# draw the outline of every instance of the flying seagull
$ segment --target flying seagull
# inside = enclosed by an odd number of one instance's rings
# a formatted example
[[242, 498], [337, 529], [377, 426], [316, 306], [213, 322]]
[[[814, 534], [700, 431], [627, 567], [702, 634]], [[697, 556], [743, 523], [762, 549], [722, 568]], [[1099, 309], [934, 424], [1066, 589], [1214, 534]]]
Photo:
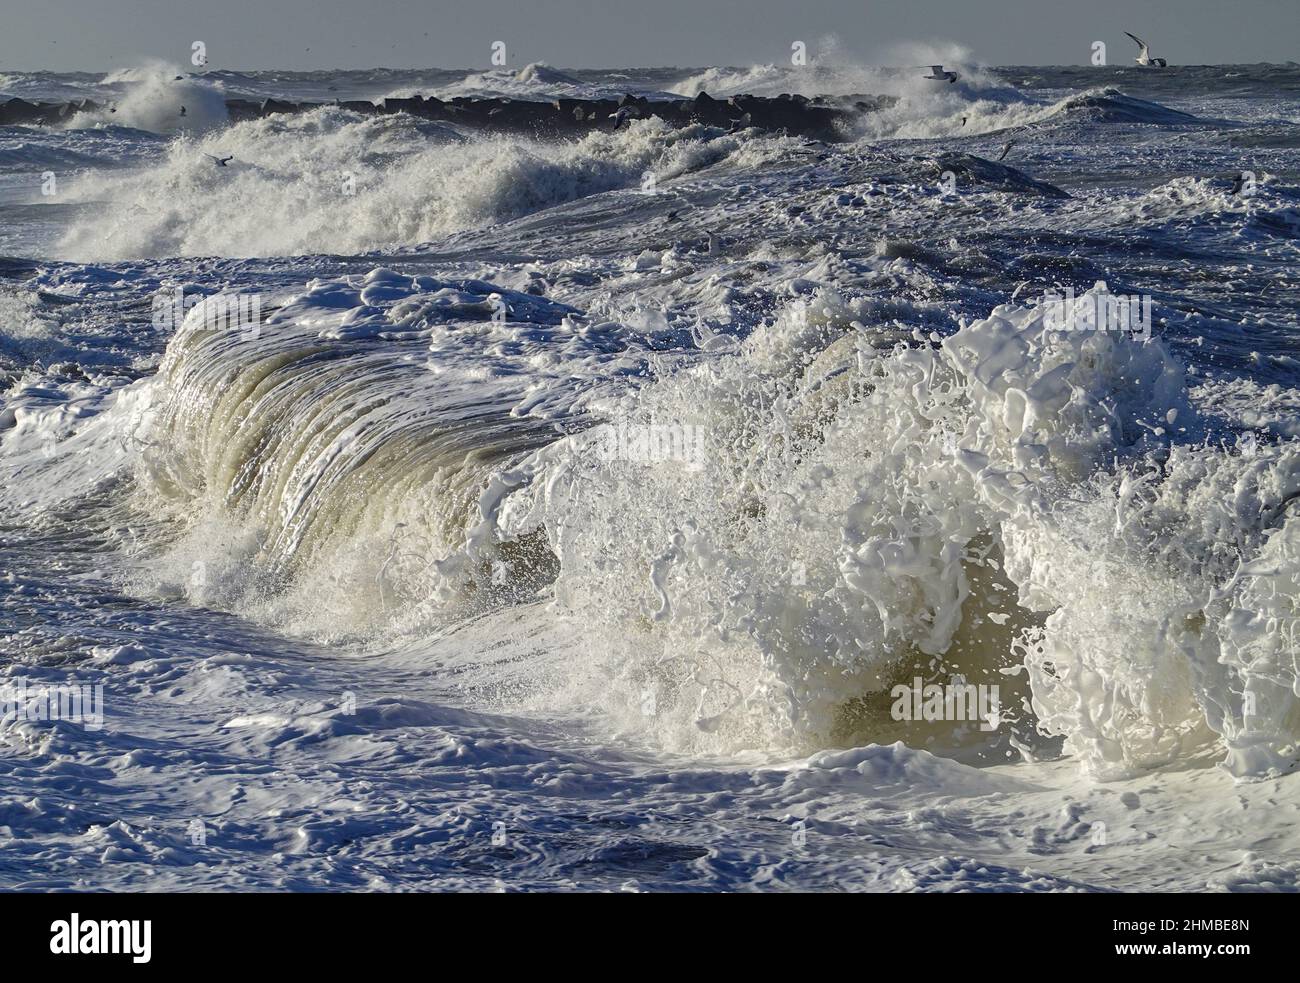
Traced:
[[955, 83], [959, 76], [957, 72], [949, 70], [945, 71], [942, 65], [931, 65], [931, 75], [923, 76], [927, 79], [937, 81], [945, 81], [949, 83]]
[[1006, 143], [997, 159], [999, 162], [1005, 159], [1016, 141], [1013, 140]]
[[733, 134], [751, 126], [751, 114], [747, 112], [740, 118], [733, 120], [727, 132]]
[[625, 106], [619, 109], [617, 112], [609, 114], [609, 118], [615, 119], [613, 129], [616, 130], [622, 125], [630, 119], [637, 118], [637, 114], [631, 109]]
[[1126, 31], [1126, 35], [1130, 37], [1139, 46], [1140, 50], [1135, 60], [1140, 66], [1165, 68], [1167, 65], [1166, 59], [1161, 58], [1151, 58], [1148, 44], [1133, 34]]
[[224, 167], [228, 166], [229, 161], [233, 160], [233, 154], [224, 158], [219, 158], [213, 155], [204, 153], [204, 156], [207, 156], [215, 162], [217, 166]]

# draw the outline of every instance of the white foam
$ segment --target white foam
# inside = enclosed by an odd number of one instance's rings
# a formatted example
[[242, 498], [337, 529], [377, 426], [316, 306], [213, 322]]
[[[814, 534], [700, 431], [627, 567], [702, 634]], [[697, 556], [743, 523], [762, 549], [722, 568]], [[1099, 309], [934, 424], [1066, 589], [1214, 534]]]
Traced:
[[[1181, 368], [1162, 344], [1099, 331], [1046, 331], [1041, 309], [1002, 307], [935, 347], [924, 340], [882, 355], [870, 344], [871, 332], [851, 329], [854, 307], [823, 297], [805, 318], [787, 313], [730, 359], [672, 377], [646, 390], [623, 410], [641, 421], [706, 427], [710, 450], [702, 468], [611, 461], [593, 452], [588, 433], [537, 455], [535, 478], [500, 510], [507, 535], [542, 527], [561, 562], [555, 605], [582, 625], [605, 624], [569, 666], [568, 697], [613, 707], [629, 729], [651, 728], [664, 744], [691, 750], [827, 744], [847, 701], [881, 687], [899, 661], [933, 656], [964, 675], [988, 670], [1008, 655], [1027, 666], [1039, 727], [1059, 736], [1089, 772], [1109, 779], [1223, 741], [1239, 776], [1281, 767], [1295, 757], [1294, 665], [1278, 663], [1290, 630], [1269, 634], [1266, 610], [1295, 591], [1290, 572], [1238, 578], [1222, 547], [1226, 535], [1248, 559], [1261, 550], [1266, 528], [1287, 521], [1279, 507], [1292, 492], [1300, 460], [1291, 448], [1261, 460], [1250, 497], [1222, 500], [1219, 483], [1241, 480], [1235, 459], [1223, 450], [1177, 451], [1169, 461], [1165, 428], [1194, 421]], [[988, 612], [1013, 616], [1003, 652], [961, 646], [962, 633]], [[1262, 694], [1247, 739], [1230, 722], [1243, 713], [1242, 686]], [[979, 568], [995, 558], [1020, 603], [1009, 605]], [[1219, 670], [1219, 643], [1226, 642], [1234, 671]], [[1175, 549], [1164, 537], [1171, 524], [1186, 538]], [[1292, 537], [1277, 533], [1268, 549], [1285, 551]], [[648, 692], [657, 705], [653, 716], [638, 711]]]
[[[463, 140], [449, 129], [398, 116], [362, 117], [329, 107], [306, 114], [244, 122], [200, 138], [176, 140], [158, 166], [131, 173], [106, 172], [84, 179], [74, 191], [79, 201], [106, 202], [100, 211], [69, 231], [59, 250], [65, 257], [83, 260], [169, 255], [260, 256], [291, 253], [352, 253], [423, 242], [463, 229], [509, 220], [556, 204], [615, 189], [639, 187], [644, 172], [653, 169], [662, 180], [715, 161], [735, 147], [735, 141], [707, 144], [696, 127], [678, 131], [659, 120], [641, 120], [614, 133], [598, 132], [572, 143], [548, 144], [518, 138], [481, 136]], [[228, 167], [217, 167], [207, 155], [235, 157]]]
[[105, 78], [104, 83], [127, 83], [126, 93], [112, 105], [92, 112], [76, 114], [69, 125], [75, 128], [109, 125], [126, 126], [163, 134], [204, 133], [224, 125], [228, 118], [224, 92], [218, 84], [184, 72], [166, 63], [158, 63], [116, 72]]

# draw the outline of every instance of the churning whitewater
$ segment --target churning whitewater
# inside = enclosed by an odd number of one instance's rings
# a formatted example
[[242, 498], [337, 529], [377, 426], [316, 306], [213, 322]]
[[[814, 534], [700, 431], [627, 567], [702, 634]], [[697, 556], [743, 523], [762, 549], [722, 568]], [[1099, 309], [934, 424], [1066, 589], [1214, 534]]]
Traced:
[[[572, 72], [177, 73], [163, 65], [103, 75], [0, 75], [0, 98], [97, 101], [58, 124], [0, 126], [0, 742], [0, 825], [13, 837], [0, 862], [3, 888], [483, 889], [1250, 890], [1300, 888], [1300, 323], [1300, 68], [1268, 66], [1143, 69], [980, 69], [954, 49], [932, 53], [957, 79], [842, 67]], [[630, 91], [651, 107], [563, 141], [346, 107], [346, 101], [429, 95], [536, 101], [616, 99]], [[655, 117], [654, 102], [700, 94], [825, 95], [849, 113], [835, 141]], [[339, 101], [338, 105], [232, 120], [229, 99]]]

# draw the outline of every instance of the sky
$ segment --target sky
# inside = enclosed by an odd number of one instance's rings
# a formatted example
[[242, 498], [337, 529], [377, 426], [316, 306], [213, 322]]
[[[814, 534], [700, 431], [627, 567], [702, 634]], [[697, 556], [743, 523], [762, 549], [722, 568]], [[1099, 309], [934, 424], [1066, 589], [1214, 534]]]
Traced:
[[986, 64], [1088, 64], [1094, 40], [1106, 41], [1110, 64], [1129, 64], [1136, 49], [1123, 32], [1137, 33], [1173, 65], [1300, 61], [1300, 0], [459, 0], [13, 0], [5, 0], [0, 16], [0, 71], [100, 71], [157, 61], [188, 66], [193, 41], [205, 43], [210, 68], [303, 70], [339, 68], [490, 68], [493, 41], [503, 41], [511, 68], [541, 61], [560, 68], [747, 66], [762, 63], [789, 63], [792, 42], [804, 41], [810, 56], [874, 65], [900, 65], [916, 60], [917, 44], [961, 44], [974, 62]]

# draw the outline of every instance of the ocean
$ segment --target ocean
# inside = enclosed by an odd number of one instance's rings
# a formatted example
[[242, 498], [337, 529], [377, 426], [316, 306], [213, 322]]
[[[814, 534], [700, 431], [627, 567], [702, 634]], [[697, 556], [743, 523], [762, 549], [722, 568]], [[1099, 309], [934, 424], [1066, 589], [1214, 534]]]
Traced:
[[[956, 83], [866, 67], [190, 73], [159, 65], [109, 73], [0, 73], [0, 99], [100, 104], [53, 125], [0, 125], [0, 888], [50, 890], [1195, 891], [1300, 890], [1300, 166], [1300, 65], [1145, 68], [959, 67]], [[700, 94], [876, 99], [848, 114], [835, 140], [640, 114], [566, 139], [479, 129], [404, 113], [360, 114], [340, 103], [420, 95], [529, 101], [691, 98]], [[323, 103], [318, 109], [230, 121], [232, 99]]]

